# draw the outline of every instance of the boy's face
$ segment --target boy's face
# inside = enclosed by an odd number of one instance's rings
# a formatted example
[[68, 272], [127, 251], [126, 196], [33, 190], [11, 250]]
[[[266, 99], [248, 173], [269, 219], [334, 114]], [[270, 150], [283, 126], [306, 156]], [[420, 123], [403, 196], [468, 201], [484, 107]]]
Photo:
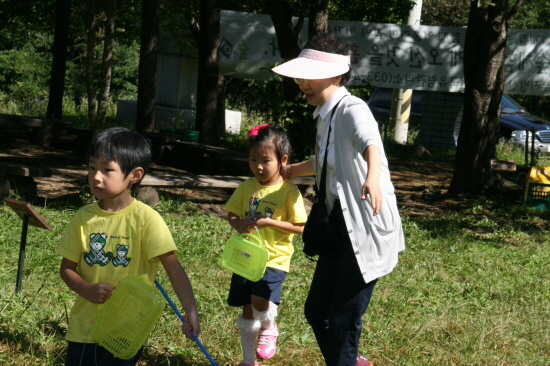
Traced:
[[135, 183], [133, 180], [133, 173], [125, 174], [122, 170], [118, 162], [114, 161], [107, 161], [103, 155], [98, 157], [89, 157], [88, 174], [88, 179], [91, 191], [95, 195], [98, 200], [104, 200], [115, 199], [124, 195], [128, 195], [131, 188], [131, 183]]

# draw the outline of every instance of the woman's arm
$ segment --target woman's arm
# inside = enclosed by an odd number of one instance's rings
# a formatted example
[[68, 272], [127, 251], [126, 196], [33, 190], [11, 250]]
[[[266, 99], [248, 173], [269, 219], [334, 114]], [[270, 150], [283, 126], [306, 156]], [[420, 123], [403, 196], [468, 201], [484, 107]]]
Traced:
[[282, 174], [283, 178], [287, 179], [296, 176], [306, 176], [315, 175], [315, 171], [313, 163], [313, 158], [305, 161], [298, 163], [291, 164], [284, 166], [282, 170]]
[[381, 156], [380, 150], [377, 145], [370, 145], [363, 151], [363, 157], [367, 163], [368, 167], [367, 177], [362, 187], [362, 194], [361, 199], [365, 200], [368, 194], [370, 196], [371, 204], [373, 208], [375, 217], [378, 214], [382, 205], [383, 201], [382, 191], [380, 187]]

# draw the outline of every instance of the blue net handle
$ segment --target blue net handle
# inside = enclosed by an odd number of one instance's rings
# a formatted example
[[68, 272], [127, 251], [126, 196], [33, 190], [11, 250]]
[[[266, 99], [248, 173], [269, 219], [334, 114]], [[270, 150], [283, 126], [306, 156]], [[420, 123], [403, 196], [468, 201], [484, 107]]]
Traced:
[[[182, 322], [182, 323], [186, 323], [184, 318], [179, 311], [168, 295], [158, 281], [155, 278], [155, 284], [167, 301], [170, 306]], [[198, 338], [194, 335], [192, 331], [191, 330], [191, 335], [194, 341], [196, 342], [203, 352], [213, 366], [218, 366], [218, 365], [212, 358], [206, 349]]]

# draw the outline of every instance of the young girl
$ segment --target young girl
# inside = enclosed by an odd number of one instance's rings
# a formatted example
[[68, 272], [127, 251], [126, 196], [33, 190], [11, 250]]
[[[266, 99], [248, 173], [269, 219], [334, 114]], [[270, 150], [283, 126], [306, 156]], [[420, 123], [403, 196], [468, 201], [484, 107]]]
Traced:
[[265, 124], [252, 128], [249, 132], [249, 165], [254, 175], [239, 186], [226, 204], [229, 224], [240, 233], [244, 233], [258, 230], [262, 240], [269, 252], [269, 258], [266, 271], [262, 279], [254, 283], [236, 274], [232, 277], [228, 300], [229, 305], [244, 308], [237, 321], [237, 326], [240, 330], [241, 340], [244, 359], [238, 366], [257, 366], [255, 355], [261, 359], [269, 359], [275, 354], [278, 329], [275, 321], [283, 282], [289, 270], [290, 259], [294, 251], [292, 240], [294, 234], [301, 234], [307, 218], [302, 197], [296, 185], [283, 179], [281, 171], [288, 161], [291, 151], [291, 147], [285, 132], [282, 128]]

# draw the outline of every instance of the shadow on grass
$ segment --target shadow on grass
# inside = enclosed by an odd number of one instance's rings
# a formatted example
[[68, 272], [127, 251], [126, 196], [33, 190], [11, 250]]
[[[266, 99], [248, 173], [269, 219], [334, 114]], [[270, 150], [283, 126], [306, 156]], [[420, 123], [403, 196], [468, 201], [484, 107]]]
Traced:
[[541, 233], [550, 231], [550, 211], [537, 210], [520, 205], [513, 205], [493, 210], [480, 206], [471, 208], [463, 212], [444, 215], [428, 215], [409, 217], [408, 220], [427, 232], [430, 238], [447, 239], [458, 237], [469, 233], [476, 234], [487, 234], [497, 232], [524, 233], [530, 235], [536, 235]]
[[138, 365], [145, 365], [168, 366], [199, 366], [210, 365], [210, 363], [206, 358], [198, 359], [192, 359], [184, 355], [170, 355], [155, 353], [149, 353], [150, 350], [146, 349], [143, 354]]
[[50, 358], [52, 366], [64, 365], [64, 357], [66, 345], [63, 339], [64, 329], [57, 324], [46, 321], [41, 325], [49, 329], [45, 330], [49, 333], [59, 333], [59, 341], [54, 349], [47, 349], [33, 341], [34, 336], [26, 332], [13, 331], [4, 325], [0, 326], [0, 343], [4, 345], [3, 355], [6, 359], [10, 360], [11, 364], [27, 365], [32, 364], [33, 359], [45, 360]]
[[[65, 365], [66, 343], [64, 339], [65, 328], [54, 322], [46, 321], [40, 324], [48, 335], [54, 336], [57, 340], [55, 349], [47, 349], [33, 342], [33, 336], [26, 332], [14, 331], [3, 325], [0, 325], [0, 343], [4, 345], [3, 357], [9, 359], [12, 365], [31, 365], [33, 359], [45, 360], [50, 359], [49, 364], [54, 366]], [[194, 366], [211, 365], [205, 356], [172, 355], [165, 353], [158, 352], [151, 348], [146, 347], [138, 363], [139, 366], [151, 365], [160, 366]]]

